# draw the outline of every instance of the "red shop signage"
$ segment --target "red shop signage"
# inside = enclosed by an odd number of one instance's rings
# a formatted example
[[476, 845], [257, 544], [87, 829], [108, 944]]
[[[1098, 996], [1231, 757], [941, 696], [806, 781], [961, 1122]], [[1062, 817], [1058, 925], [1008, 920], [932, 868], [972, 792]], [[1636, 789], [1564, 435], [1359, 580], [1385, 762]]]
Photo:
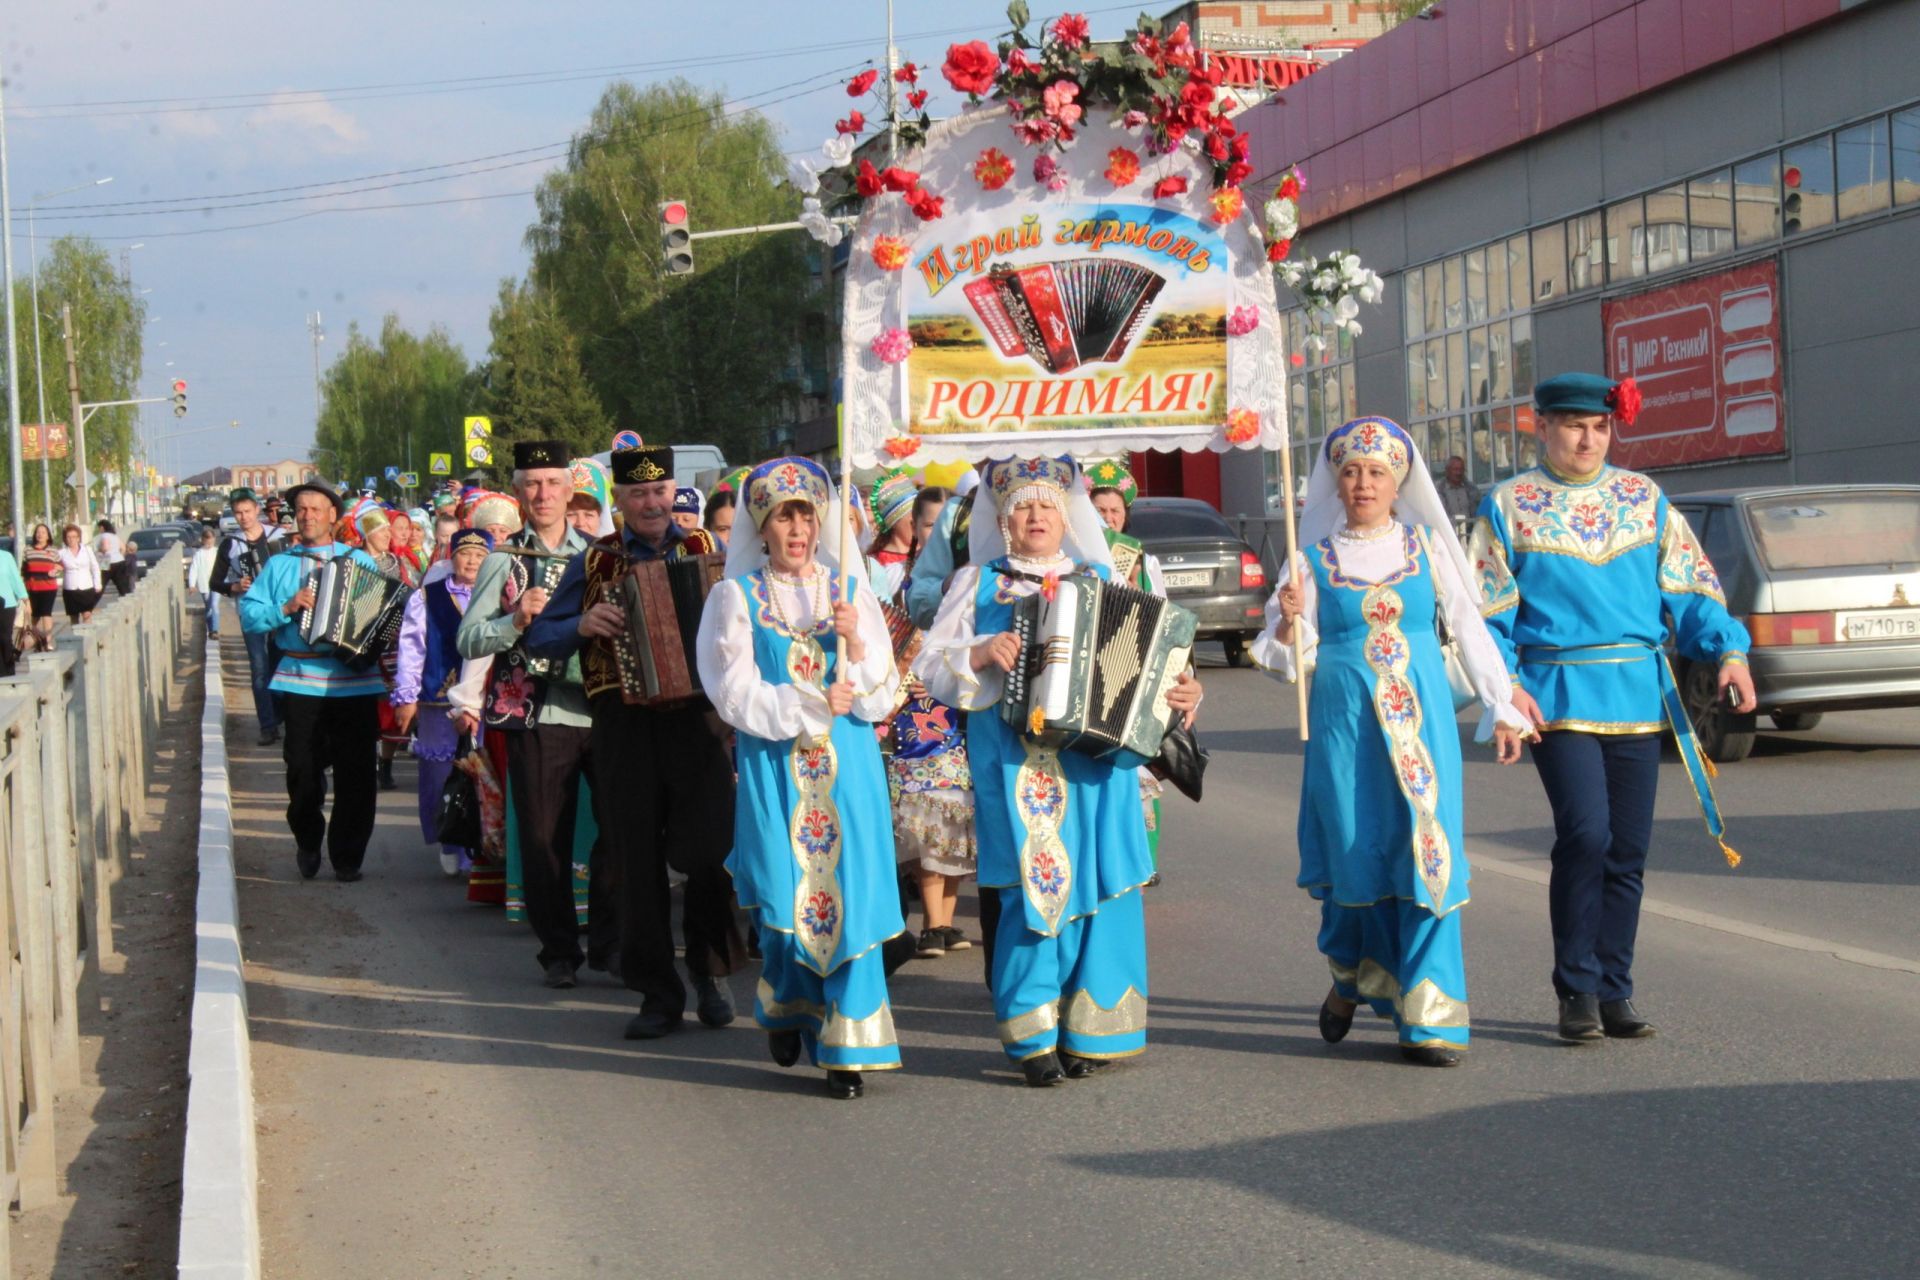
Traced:
[[1609, 376], [1634, 377], [1643, 395], [1643, 409], [1633, 427], [1617, 424], [1611, 460], [1618, 466], [1646, 470], [1786, 452], [1781, 309], [1777, 261], [1766, 260], [1603, 302]]

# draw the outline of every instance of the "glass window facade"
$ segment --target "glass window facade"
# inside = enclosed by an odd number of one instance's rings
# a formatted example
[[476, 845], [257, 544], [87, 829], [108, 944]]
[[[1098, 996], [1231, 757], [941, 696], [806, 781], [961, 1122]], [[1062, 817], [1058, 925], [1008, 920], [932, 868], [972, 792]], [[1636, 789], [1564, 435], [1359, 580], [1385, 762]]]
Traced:
[[[1355, 373], [1355, 348], [1353, 338], [1343, 331], [1313, 323], [1305, 310], [1298, 307], [1281, 314], [1289, 371], [1289, 423], [1296, 502], [1304, 499], [1314, 457], [1329, 431], [1358, 415]], [[1265, 453], [1267, 509], [1271, 513], [1283, 510], [1284, 478], [1278, 451]]]

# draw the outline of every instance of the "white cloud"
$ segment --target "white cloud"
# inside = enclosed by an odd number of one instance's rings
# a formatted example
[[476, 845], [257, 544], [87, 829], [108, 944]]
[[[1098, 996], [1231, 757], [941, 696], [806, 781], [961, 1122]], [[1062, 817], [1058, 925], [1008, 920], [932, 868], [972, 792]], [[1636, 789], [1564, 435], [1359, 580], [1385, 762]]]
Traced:
[[268, 103], [246, 114], [242, 122], [248, 130], [261, 134], [271, 131], [293, 135], [322, 153], [340, 155], [360, 150], [368, 136], [355, 117], [320, 96], [296, 94], [290, 91], [280, 91], [272, 96]]

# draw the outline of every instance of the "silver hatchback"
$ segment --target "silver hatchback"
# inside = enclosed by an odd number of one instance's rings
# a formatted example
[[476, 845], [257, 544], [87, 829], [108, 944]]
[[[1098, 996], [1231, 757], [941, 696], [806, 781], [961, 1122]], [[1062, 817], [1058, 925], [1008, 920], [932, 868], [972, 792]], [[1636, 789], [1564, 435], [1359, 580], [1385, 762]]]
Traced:
[[[1920, 705], [1920, 485], [1804, 485], [1688, 493], [1672, 497], [1673, 506], [1685, 515], [1722, 579], [1730, 611], [1746, 623], [1754, 639], [1750, 659], [1760, 709], [1778, 730], [1810, 730], [1825, 712]], [[1752, 750], [1758, 715], [1729, 714], [1714, 703], [1714, 672], [1699, 664], [1681, 664], [1677, 674], [1702, 745], [1715, 761], [1738, 761]]]

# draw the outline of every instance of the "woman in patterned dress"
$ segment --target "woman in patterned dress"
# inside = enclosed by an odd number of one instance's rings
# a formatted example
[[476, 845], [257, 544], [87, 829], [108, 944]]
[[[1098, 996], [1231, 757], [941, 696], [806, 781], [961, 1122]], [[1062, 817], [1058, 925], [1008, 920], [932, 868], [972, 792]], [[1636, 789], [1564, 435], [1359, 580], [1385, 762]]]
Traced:
[[1469, 1042], [1468, 1010], [1458, 909], [1468, 901], [1468, 873], [1462, 833], [1461, 761], [1453, 698], [1434, 621], [1442, 613], [1484, 709], [1479, 738], [1493, 734], [1500, 763], [1517, 762], [1528, 723], [1513, 706], [1507, 670], [1481, 619], [1477, 587], [1418, 450], [1398, 423], [1363, 417], [1329, 434], [1311, 483], [1299, 537], [1305, 550], [1298, 589], [1287, 573], [1267, 608], [1268, 627], [1253, 648], [1257, 664], [1294, 680], [1294, 629], [1300, 628], [1307, 662], [1314, 667], [1298, 826], [1300, 885], [1323, 904], [1319, 946], [1334, 980], [1320, 1011], [1320, 1032], [1330, 1044], [1345, 1038], [1360, 1000], [1394, 1021], [1402, 1055], [1416, 1064], [1450, 1068]]

